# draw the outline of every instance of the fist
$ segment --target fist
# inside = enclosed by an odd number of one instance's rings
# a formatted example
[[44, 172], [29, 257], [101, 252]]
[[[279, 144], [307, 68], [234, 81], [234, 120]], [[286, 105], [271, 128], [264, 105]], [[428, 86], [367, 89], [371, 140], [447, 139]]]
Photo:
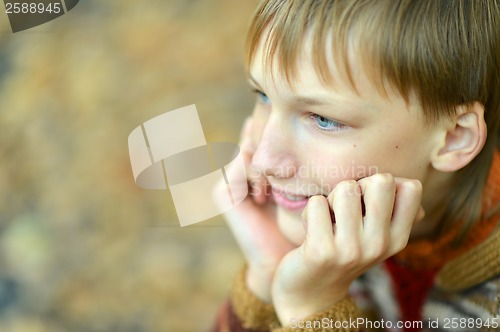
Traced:
[[353, 280], [375, 265], [402, 250], [407, 244], [412, 227], [419, 211], [423, 185], [417, 180], [395, 178], [389, 174], [377, 174], [357, 181], [352, 180], [340, 182], [327, 197], [321, 196], [312, 196], [303, 212], [303, 218], [306, 223], [306, 238], [303, 244], [286, 255], [278, 267], [273, 283], [272, 294], [278, 316], [283, 324], [288, 324], [291, 318], [301, 319], [330, 307], [347, 295], [348, 289]]

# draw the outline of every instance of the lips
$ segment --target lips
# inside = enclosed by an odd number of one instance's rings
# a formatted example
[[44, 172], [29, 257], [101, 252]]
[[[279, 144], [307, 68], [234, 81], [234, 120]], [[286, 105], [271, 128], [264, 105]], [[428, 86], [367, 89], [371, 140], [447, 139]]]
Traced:
[[280, 206], [289, 210], [297, 211], [303, 209], [307, 205], [308, 199], [312, 196], [298, 195], [277, 190], [276, 191], [273, 187], [272, 194], [274, 199], [276, 203]]

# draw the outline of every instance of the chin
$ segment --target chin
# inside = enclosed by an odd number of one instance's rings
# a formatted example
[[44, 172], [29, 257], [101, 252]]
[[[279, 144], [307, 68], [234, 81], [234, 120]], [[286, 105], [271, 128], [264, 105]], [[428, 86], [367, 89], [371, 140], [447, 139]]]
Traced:
[[291, 211], [284, 208], [277, 206], [277, 220], [278, 226], [282, 234], [294, 245], [299, 246], [304, 242], [306, 236], [306, 232], [304, 228], [304, 224], [301, 217], [302, 211]]

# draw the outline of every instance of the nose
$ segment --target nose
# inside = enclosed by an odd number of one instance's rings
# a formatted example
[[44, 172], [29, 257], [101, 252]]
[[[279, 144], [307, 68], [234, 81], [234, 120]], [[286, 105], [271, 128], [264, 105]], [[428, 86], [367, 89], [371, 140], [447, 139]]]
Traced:
[[262, 129], [259, 143], [253, 156], [252, 163], [253, 169], [266, 176], [271, 176], [277, 178], [291, 178], [297, 173], [297, 160], [293, 148], [293, 129], [286, 119], [279, 115], [278, 112], [271, 112]]

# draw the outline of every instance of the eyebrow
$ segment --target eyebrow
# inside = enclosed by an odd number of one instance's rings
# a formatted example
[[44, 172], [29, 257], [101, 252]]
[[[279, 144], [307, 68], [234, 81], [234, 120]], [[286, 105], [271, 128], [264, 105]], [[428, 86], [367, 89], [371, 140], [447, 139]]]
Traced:
[[247, 76], [249, 81], [254, 85], [261, 90], [263, 90], [260, 85], [255, 79], [254, 77], [249, 74]]
[[[331, 104], [333, 102], [332, 101], [326, 98], [319, 98], [304, 96], [300, 96], [294, 95], [294, 99], [296, 103], [303, 105], [311, 106], [315, 106]], [[256, 87], [263, 92], [262, 88], [255, 78], [248, 74], [248, 78], [251, 83]]]

